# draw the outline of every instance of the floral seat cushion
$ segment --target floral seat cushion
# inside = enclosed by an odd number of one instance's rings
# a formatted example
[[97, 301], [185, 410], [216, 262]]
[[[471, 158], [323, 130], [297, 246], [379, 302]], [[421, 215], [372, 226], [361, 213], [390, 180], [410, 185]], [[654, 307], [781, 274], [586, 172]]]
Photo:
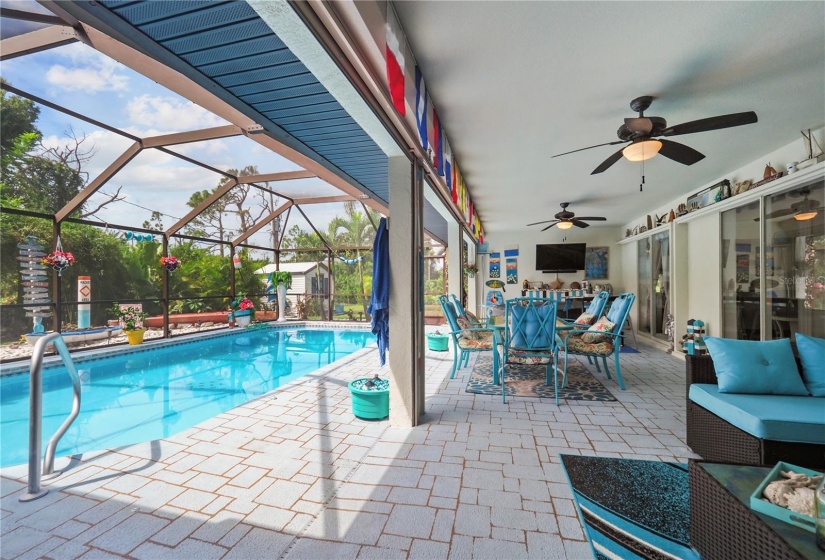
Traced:
[[493, 335], [492, 331], [484, 331], [480, 330], [462, 334], [457, 340], [459, 348], [464, 349], [493, 349]]
[[547, 364], [552, 361], [552, 355], [548, 354], [544, 355], [540, 355], [532, 352], [509, 349], [508, 354], [507, 363], [512, 364], [532, 365]]
[[586, 354], [607, 355], [612, 354], [614, 347], [612, 343], [607, 341], [603, 341], [592, 343], [585, 342], [582, 337], [570, 337], [567, 341], [567, 351], [569, 352]]

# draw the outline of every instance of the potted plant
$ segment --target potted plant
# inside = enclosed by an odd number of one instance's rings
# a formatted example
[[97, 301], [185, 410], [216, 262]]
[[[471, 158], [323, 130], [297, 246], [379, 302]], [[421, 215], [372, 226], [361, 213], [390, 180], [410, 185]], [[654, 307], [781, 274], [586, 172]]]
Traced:
[[249, 325], [254, 318], [254, 304], [249, 298], [243, 295], [238, 295], [231, 303], [232, 310], [235, 324], [240, 327], [245, 327]]
[[475, 276], [478, 272], [478, 267], [474, 264], [468, 264], [463, 267], [465, 273], [471, 278]]
[[75, 258], [71, 252], [65, 252], [61, 250], [57, 250], [42, 258], [41, 264], [51, 267], [58, 272], [60, 276], [64, 270], [75, 263]]
[[141, 322], [149, 315], [139, 308], [133, 306], [121, 307], [116, 301], [110, 309], [110, 310], [124, 325], [123, 329], [126, 333], [130, 345], [137, 345], [142, 343], [144, 337], [145, 329]]
[[276, 288], [278, 307], [278, 322], [282, 322], [286, 321], [285, 311], [286, 299], [286, 293], [289, 288], [291, 288], [292, 276], [290, 272], [277, 270], [271, 273], [271, 279]]
[[161, 266], [162, 266], [171, 273], [177, 270], [181, 265], [181, 261], [177, 257], [171, 256], [165, 256], [160, 258], [160, 262]]

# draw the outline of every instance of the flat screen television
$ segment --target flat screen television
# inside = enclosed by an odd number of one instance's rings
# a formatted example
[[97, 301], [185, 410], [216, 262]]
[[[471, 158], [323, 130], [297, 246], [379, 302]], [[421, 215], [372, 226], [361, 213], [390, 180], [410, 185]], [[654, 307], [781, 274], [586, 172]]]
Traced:
[[536, 244], [536, 270], [546, 272], [574, 272], [585, 269], [585, 257], [586, 243], [566, 243], [562, 244]]

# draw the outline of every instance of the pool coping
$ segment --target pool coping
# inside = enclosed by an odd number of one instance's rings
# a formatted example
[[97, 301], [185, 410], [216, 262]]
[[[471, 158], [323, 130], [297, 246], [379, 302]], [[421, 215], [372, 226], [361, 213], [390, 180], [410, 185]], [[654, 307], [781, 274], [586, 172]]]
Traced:
[[[234, 336], [247, 331], [278, 329], [309, 328], [314, 329], [320, 328], [338, 330], [369, 330], [371, 325], [360, 322], [351, 323], [338, 321], [292, 321], [283, 323], [275, 322], [260, 323], [246, 328], [228, 328], [205, 332], [197, 332], [180, 335], [174, 337], [150, 339], [139, 345], [117, 344], [119, 345], [77, 351], [72, 353], [72, 359], [75, 364], [96, 360], [116, 355], [133, 354], [150, 351], [159, 348], [191, 343], [196, 340]], [[14, 364], [0, 364], [0, 377], [18, 375], [30, 372], [31, 360], [27, 359]], [[43, 367], [47, 368], [62, 364], [62, 358], [56, 354], [45, 357], [43, 361]]]

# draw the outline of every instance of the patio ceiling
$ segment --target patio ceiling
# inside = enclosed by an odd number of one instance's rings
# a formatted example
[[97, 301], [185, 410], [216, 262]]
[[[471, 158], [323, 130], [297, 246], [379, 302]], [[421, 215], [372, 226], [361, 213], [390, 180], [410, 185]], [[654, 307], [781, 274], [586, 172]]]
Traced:
[[[135, 2], [106, 0], [100, 3], [42, 3], [69, 21], [74, 18], [184, 76], [257, 124], [246, 128], [246, 134], [265, 133], [287, 148], [320, 164], [349, 186], [349, 194], [364, 193], [385, 211], [389, 204], [387, 156], [381, 148], [246, 2], [192, 1]], [[441, 241], [447, 240], [447, 222], [429, 202], [424, 203], [424, 228]], [[191, 100], [202, 105], [202, 96]]]

